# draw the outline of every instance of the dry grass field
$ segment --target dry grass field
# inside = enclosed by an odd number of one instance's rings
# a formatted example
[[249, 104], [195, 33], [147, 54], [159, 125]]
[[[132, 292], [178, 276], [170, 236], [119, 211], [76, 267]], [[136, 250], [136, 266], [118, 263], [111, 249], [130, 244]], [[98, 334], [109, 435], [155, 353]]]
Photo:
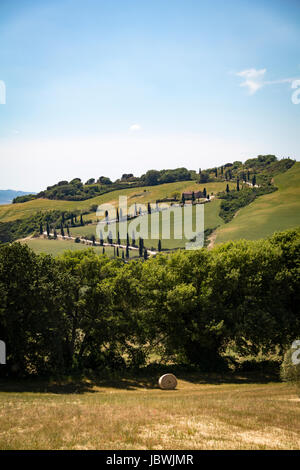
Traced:
[[62, 385], [52, 384], [17, 383], [0, 381], [0, 449], [150, 449], [154, 450], [165, 449], [177, 450], [182, 449], [300, 449], [300, 400], [293, 387], [282, 383], [248, 379], [242, 376], [229, 380], [217, 378], [202, 379], [198, 376], [185, 378], [179, 378], [178, 387], [173, 391], [162, 391], [152, 382], [145, 380], [138, 381], [123, 379], [120, 383], [90, 382], [71, 383]]

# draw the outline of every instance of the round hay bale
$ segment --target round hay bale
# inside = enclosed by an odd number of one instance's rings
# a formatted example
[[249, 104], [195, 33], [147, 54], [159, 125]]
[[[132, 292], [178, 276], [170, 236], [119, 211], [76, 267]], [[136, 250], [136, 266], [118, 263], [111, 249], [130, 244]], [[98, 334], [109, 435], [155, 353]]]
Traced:
[[175, 376], [175, 375], [168, 373], [169, 374], [165, 374], [160, 377], [158, 382], [161, 389], [168, 390], [172, 390], [176, 388], [177, 384], [177, 380]]

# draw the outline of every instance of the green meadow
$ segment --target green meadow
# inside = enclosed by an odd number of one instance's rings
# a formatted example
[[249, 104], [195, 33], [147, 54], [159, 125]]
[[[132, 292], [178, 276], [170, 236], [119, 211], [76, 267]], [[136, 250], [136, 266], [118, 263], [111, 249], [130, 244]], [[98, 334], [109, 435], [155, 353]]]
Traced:
[[[162, 231], [162, 214], [166, 214], [164, 211], [159, 213], [159, 222], [160, 230], [155, 230], [151, 225], [151, 215], [144, 215], [130, 221], [117, 223], [115, 224], [116, 237], [118, 230], [121, 234], [123, 232], [129, 234], [130, 242], [132, 239], [132, 232], [134, 231], [136, 239], [140, 229], [140, 224], [145, 224], [148, 228], [148, 238], [143, 241], [147, 248], [152, 248], [157, 249], [158, 239], [161, 240], [163, 249], [168, 249], [183, 248], [188, 239], [184, 237], [184, 224], [194, 224], [196, 220], [196, 208], [200, 206], [191, 206], [191, 213], [184, 215], [182, 208], [176, 208], [174, 212], [170, 211], [170, 238], [164, 238]], [[215, 199], [210, 202], [203, 205], [204, 211], [204, 229], [213, 229], [225, 222], [218, 216], [219, 212], [220, 200]], [[70, 229], [71, 236], [86, 237], [90, 240], [93, 235], [99, 240], [97, 232], [97, 223], [84, 226], [74, 227]], [[101, 230], [105, 241], [112, 226], [108, 225]], [[182, 238], [175, 237], [177, 233], [182, 233]], [[122, 243], [126, 243], [126, 238], [120, 237]]]
[[280, 231], [295, 227], [300, 226], [300, 164], [298, 161], [293, 167], [284, 173], [279, 175], [274, 178], [274, 185], [279, 188], [276, 192], [259, 197], [249, 205], [239, 210], [234, 219], [230, 222], [221, 226], [216, 233], [216, 243], [221, 243], [232, 240], [245, 239], [253, 240], [267, 237], [271, 235], [276, 231]]

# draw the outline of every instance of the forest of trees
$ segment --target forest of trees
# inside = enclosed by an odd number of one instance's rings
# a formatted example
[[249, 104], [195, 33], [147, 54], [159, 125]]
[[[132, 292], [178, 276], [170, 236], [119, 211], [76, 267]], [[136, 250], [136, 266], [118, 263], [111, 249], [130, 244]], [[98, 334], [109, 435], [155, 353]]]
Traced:
[[27, 246], [16, 243], [3, 245], [0, 249], [0, 337], [7, 344], [7, 366], [1, 368], [1, 374], [12, 376], [63, 374], [86, 370], [101, 371], [105, 369], [129, 369], [144, 366], [154, 354], [162, 361], [171, 360], [175, 363], [195, 365], [205, 370], [216, 370], [224, 365], [222, 354], [229, 344], [233, 344], [237, 353], [241, 355], [278, 349], [283, 352], [300, 333], [300, 229], [274, 234], [269, 240], [229, 242], [210, 251], [203, 249], [192, 251], [181, 250], [171, 254], [159, 254], [156, 258], [142, 259], [126, 262], [121, 258], [111, 260], [105, 256], [96, 254], [93, 250], [68, 252], [58, 258], [35, 254]]

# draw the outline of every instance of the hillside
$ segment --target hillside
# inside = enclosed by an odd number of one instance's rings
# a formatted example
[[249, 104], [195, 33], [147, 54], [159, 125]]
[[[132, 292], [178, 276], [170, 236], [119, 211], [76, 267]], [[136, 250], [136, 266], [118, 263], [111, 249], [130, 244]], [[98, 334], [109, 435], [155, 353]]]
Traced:
[[298, 226], [300, 226], [300, 164], [298, 161], [294, 166], [284, 173], [274, 177], [274, 183], [278, 190], [276, 192], [262, 196], [257, 199], [248, 206], [241, 208], [232, 221], [219, 228], [216, 233], [216, 243], [222, 243], [230, 240], [245, 239], [253, 240], [266, 237], [271, 235], [276, 231], [280, 231]]
[[[100, 204], [110, 204], [117, 208], [120, 196], [128, 196], [127, 205], [129, 215], [137, 214], [141, 204], [141, 216], [148, 218], [149, 232], [144, 244], [147, 249], [157, 250], [160, 238], [163, 250], [183, 248], [189, 239], [174, 237], [174, 228], [181, 228], [182, 214], [176, 212], [173, 226], [172, 222], [169, 239], [164, 238], [161, 231], [155, 235], [150, 232], [150, 217], [147, 213], [151, 205], [160, 202], [185, 203], [185, 194], [187, 199], [199, 191], [198, 200], [194, 200], [193, 211], [189, 216], [190, 222], [194, 225], [196, 202], [207, 202], [204, 206], [204, 225], [206, 240], [211, 234], [210, 247], [215, 243], [242, 238], [254, 239], [269, 236], [275, 231], [293, 227], [300, 225], [299, 210], [300, 164], [290, 159], [278, 159], [271, 155], [259, 156], [244, 163], [240, 162], [227, 163], [220, 168], [204, 170], [199, 169], [198, 180], [175, 181], [162, 184], [152, 181], [154, 170], [147, 172], [152, 184], [138, 186], [136, 180], [133, 187], [130, 180], [127, 187], [108, 191], [97, 196], [82, 200], [72, 200], [38, 197], [27, 201], [22, 198], [12, 204], [0, 206], [0, 242], [4, 243], [33, 236], [46, 230], [60, 234], [63, 226], [74, 237], [81, 237], [90, 239], [99, 238], [96, 228], [99, 219], [95, 212]], [[41, 238], [30, 242], [35, 251], [57, 252], [63, 249], [60, 242], [56, 247], [56, 241], [50, 244]], [[134, 245], [138, 236], [140, 218], [134, 220], [130, 219], [121, 223], [127, 225], [127, 229], [122, 233], [128, 233], [130, 244]], [[100, 236], [105, 240], [109, 234], [109, 226]], [[122, 232], [117, 224], [116, 232], [112, 237], [116, 243], [118, 231]], [[78, 184], [79, 178], [71, 181], [68, 186]], [[50, 188], [65, 187], [59, 183]], [[121, 238], [121, 243], [126, 245], [126, 240]], [[210, 179], [204, 183], [199, 182], [206, 178]], [[207, 201], [205, 194], [211, 196]]]
[[[156, 200], [171, 197], [175, 192], [180, 194], [184, 191], [203, 190], [204, 186], [209, 193], [216, 193], [225, 189], [226, 185], [225, 182], [217, 182], [202, 184], [200, 185], [194, 181], [184, 181], [182, 182], [168, 183], [160, 185], [154, 186], [139, 187], [114, 191], [83, 201], [71, 201], [42, 199], [41, 198], [23, 203], [17, 203], [12, 205], [8, 205], [0, 207], [0, 222], [6, 222], [24, 218], [35, 214], [41, 211], [57, 210], [64, 211], [84, 211], [89, 210], [94, 206], [106, 203], [117, 204], [119, 196], [127, 196], [129, 199], [128, 204], [138, 203], [143, 204], [150, 202], [154, 203]], [[84, 218], [97, 220], [95, 210]], [[234, 183], [230, 183], [230, 187], [234, 187]]]
[[108, 177], [102, 176], [97, 179], [93, 178], [88, 179], [85, 183], [79, 178], [75, 178], [69, 181], [65, 180], [60, 181], [35, 195], [30, 193], [28, 196], [16, 197], [12, 203], [23, 203], [31, 200], [40, 198], [53, 200], [76, 201], [85, 201], [114, 191], [151, 186], [159, 186], [168, 183], [191, 181], [202, 184], [214, 182], [232, 181], [264, 185], [270, 184], [272, 177], [279, 173], [285, 171], [294, 164], [294, 160], [289, 157], [280, 160], [274, 155], [258, 155], [257, 157], [248, 159], [244, 163], [241, 161], [236, 161], [216, 167], [203, 169], [199, 168], [198, 172], [181, 167], [181, 168], [158, 170], [151, 169], [139, 177], [135, 177], [132, 173], [123, 175], [113, 182]]

